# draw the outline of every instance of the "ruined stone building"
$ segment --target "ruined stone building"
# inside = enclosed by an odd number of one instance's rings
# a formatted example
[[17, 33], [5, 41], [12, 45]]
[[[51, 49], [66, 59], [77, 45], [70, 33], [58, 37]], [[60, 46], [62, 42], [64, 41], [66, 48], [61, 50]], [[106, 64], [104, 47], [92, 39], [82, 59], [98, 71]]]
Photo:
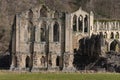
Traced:
[[120, 32], [120, 22], [116, 20], [117, 21], [111, 21], [105, 20], [107, 21], [98, 20], [94, 20], [94, 16], [93, 12], [88, 13], [84, 11], [80, 8], [76, 11], [72, 13], [64, 12], [60, 12], [56, 10], [52, 10], [47, 7], [48, 6], [42, 5], [35, 8], [30, 9], [24, 12], [17, 14], [15, 19], [14, 28], [12, 39], [12, 60], [11, 69], [16, 70], [35, 70], [39, 71], [44, 70], [66, 70], [73, 69], [73, 62], [74, 54], [75, 50], [77, 50], [79, 46], [79, 40], [84, 37], [89, 36], [89, 38], [92, 34], [96, 34], [103, 33], [104, 36], [108, 44], [107, 48], [109, 48], [106, 50], [110, 50], [110, 45], [112, 41], [114, 41], [115, 38], [118, 39], [120, 38], [119, 36]]

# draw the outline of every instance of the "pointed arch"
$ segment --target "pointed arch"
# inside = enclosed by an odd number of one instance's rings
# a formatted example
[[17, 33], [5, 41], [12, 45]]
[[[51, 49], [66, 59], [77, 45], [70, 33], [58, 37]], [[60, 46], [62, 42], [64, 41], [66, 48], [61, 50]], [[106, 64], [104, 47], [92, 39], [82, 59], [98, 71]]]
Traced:
[[33, 39], [33, 24], [30, 20], [28, 23], [28, 27], [27, 28], [29, 29], [27, 29], [29, 37], [28, 35], [28, 41], [32, 41]]
[[104, 38], [107, 38], [107, 32], [104, 33]]
[[88, 16], [86, 15], [84, 19], [84, 32], [88, 32]]
[[81, 14], [78, 19], [78, 25], [79, 25], [78, 29], [81, 33], [83, 30], [83, 16]]
[[43, 5], [40, 11], [40, 17], [47, 17], [47, 8]]
[[55, 22], [54, 26], [53, 27], [53, 41], [55, 42], [59, 42], [59, 34], [60, 30], [58, 22]]
[[33, 24], [30, 20], [28, 23], [28, 33], [32, 32], [31, 31], [32, 26], [33, 28]]
[[55, 11], [54, 16], [54, 18], [59, 18], [59, 12], [57, 11]]
[[112, 22], [112, 30], [115, 30], [115, 22]]
[[118, 38], [119, 40], [119, 33], [117, 31], [115, 36], [117, 40]]
[[114, 33], [112, 31], [110, 37], [112, 39], [114, 39]]
[[27, 56], [25, 62], [26, 60], [26, 68], [29, 68], [30, 66], [30, 58], [31, 57]]
[[43, 41], [41, 42], [46, 41], [46, 30], [47, 22], [45, 21], [43, 21], [41, 25], [40, 33], [41, 35], [40, 36], [40, 40]]
[[30, 20], [33, 18], [33, 12], [30, 8], [28, 14], [29, 21]]
[[73, 31], [77, 31], [77, 16], [75, 14], [73, 17]]
[[44, 66], [45, 66], [45, 57], [43, 55], [40, 60], [41, 61], [41, 65]]
[[120, 42], [116, 40], [115, 40], [111, 42], [110, 46], [110, 50], [113, 51], [119, 52], [120, 50]]
[[57, 56], [56, 61], [56, 66], [60, 66], [60, 56]]

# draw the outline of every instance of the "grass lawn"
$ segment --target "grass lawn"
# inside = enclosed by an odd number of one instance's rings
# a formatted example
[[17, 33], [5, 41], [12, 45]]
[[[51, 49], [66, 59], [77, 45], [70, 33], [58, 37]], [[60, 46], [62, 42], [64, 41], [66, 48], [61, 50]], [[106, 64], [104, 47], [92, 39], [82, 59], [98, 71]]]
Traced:
[[0, 80], [120, 80], [120, 74], [110, 73], [101, 73], [91, 74], [87, 74], [73, 73], [21, 73], [11, 72], [13, 73], [7, 72], [0, 72]]

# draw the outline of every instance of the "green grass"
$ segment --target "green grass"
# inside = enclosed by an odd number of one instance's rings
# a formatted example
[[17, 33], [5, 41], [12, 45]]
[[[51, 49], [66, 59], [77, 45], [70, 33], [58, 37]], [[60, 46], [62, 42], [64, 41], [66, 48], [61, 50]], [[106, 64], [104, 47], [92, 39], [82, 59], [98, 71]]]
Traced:
[[7, 72], [9, 73], [4, 72], [0, 72], [0, 80], [120, 80], [120, 74], [108, 73], [110, 74], [106, 73], [107, 74], [103, 73], [90, 74], [86, 74], [74, 73], [13, 73]]

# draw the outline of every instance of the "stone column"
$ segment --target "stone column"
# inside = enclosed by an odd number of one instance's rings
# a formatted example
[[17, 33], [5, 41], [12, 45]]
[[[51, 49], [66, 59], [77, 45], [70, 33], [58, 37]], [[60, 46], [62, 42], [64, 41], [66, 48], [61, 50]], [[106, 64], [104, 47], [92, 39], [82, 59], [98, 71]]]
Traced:
[[54, 71], [58, 70], [57, 66], [56, 65], [56, 61], [57, 55], [55, 54], [51, 54], [51, 59], [48, 59], [48, 70], [50, 71]]
[[120, 23], [118, 21], [118, 30], [120, 30]]
[[73, 66], [74, 55], [72, 54], [70, 54], [69, 61], [69, 66], [68, 67], [72, 68]]
[[55, 68], [56, 66], [56, 58], [57, 58], [55, 54], [53, 54], [51, 58], [52, 58], [52, 68]]
[[77, 20], [76, 19], [77, 23], [76, 21], [77, 31], [79, 31], [78, 27], [79, 29], [78, 21], [78, 17], [76, 18]]
[[[37, 53], [34, 53], [33, 56], [33, 68], [38, 68], [38, 62], [37, 64], [38, 60], [37, 62], [38, 58], [38, 57]], [[40, 56], [39, 55], [39, 57], [40, 57]]]
[[111, 43], [109, 41], [108, 46], [108, 51], [110, 51], [110, 45]]
[[12, 64], [11, 62], [10, 70], [14, 70], [15, 68], [15, 56], [16, 55], [12, 54]]
[[45, 54], [41, 55], [40, 59], [42, 59], [42, 56], [44, 57], [44, 60], [42, 64], [40, 60], [40, 64], [42, 68], [47, 68], [46, 57], [46, 55]]
[[85, 24], [84, 21], [84, 16], [83, 19], [83, 31], [82, 32], [84, 33]]
[[64, 64], [63, 71], [68, 72], [74, 72], [75, 70], [74, 66], [73, 65], [74, 55], [69, 53], [64, 53], [64, 59], [63, 66]]
[[99, 25], [98, 21], [96, 22], [97, 26], [96, 24], [97, 31], [99, 31]]
[[22, 70], [23, 67], [22, 62], [23, 64], [22, 59], [22, 55], [19, 55], [23, 53], [18, 53], [20, 54], [16, 55], [16, 61], [17, 65], [16, 66], [16, 70]]
[[114, 40], [115, 38], [115, 32], [113, 30], [113, 35], [114, 33], [113, 38]]

